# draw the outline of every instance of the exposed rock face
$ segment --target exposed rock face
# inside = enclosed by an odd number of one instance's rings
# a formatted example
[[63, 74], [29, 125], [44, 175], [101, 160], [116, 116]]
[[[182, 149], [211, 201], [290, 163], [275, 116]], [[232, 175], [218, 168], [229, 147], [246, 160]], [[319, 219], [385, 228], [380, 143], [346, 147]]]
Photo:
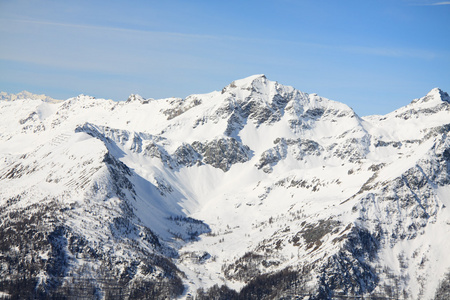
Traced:
[[224, 171], [228, 171], [233, 164], [245, 162], [249, 160], [251, 156], [251, 152], [248, 146], [243, 145], [237, 141], [233, 138], [223, 138], [204, 143], [196, 142], [192, 144], [193, 148], [197, 150], [204, 158], [203, 160], [205, 164], [213, 165], [213, 167], [222, 169]]
[[319, 156], [324, 149], [316, 142], [312, 140], [305, 140], [297, 139], [297, 140], [278, 138], [273, 142], [276, 146], [270, 149], [263, 152], [259, 161], [255, 166], [259, 169], [263, 169], [267, 173], [271, 172], [274, 165], [287, 156], [288, 152], [297, 160], [302, 160], [306, 156]]
[[203, 95], [155, 100], [135, 95], [120, 103], [82, 95], [61, 102], [21, 95], [8, 97], [15, 101], [0, 101], [0, 274], [0, 297], [25, 298], [69, 298], [74, 296], [92, 299], [155, 299], [196, 297], [200, 299], [327, 299], [356, 297], [422, 299], [447, 299], [450, 264], [446, 255], [450, 246], [450, 197], [450, 96], [438, 89], [385, 116], [358, 117], [348, 106], [268, 80], [263, 74], [232, 82], [220, 91]]
[[192, 108], [201, 104], [202, 102], [201, 100], [194, 96], [190, 96], [185, 99], [181, 99], [179, 98], [174, 100], [170, 102], [171, 108], [163, 110], [164, 115], [166, 115], [168, 120], [170, 120], [182, 114]]

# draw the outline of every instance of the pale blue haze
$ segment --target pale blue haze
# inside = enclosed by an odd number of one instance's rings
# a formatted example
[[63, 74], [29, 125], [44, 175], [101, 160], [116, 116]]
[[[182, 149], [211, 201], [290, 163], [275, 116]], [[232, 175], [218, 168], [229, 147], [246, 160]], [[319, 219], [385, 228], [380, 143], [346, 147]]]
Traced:
[[442, 1], [384, 0], [236, 1], [86, 1], [0, 0], [0, 90], [15, 93], [25, 90], [35, 93], [44, 93], [54, 98], [65, 99], [82, 93], [101, 98], [124, 100], [132, 93], [137, 93], [146, 98], [183, 97], [193, 93], [204, 93], [219, 89], [236, 79], [263, 73], [271, 80], [348, 104], [360, 115], [388, 113], [425, 94], [436, 86], [450, 93], [450, 2]]

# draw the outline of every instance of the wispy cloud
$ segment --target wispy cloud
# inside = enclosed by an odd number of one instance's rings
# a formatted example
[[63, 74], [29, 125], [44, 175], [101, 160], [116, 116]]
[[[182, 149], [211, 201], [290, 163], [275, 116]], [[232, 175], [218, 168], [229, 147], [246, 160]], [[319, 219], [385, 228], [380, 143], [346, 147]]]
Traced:
[[397, 48], [370, 47], [364, 46], [345, 46], [340, 49], [352, 53], [365, 55], [378, 56], [397, 58], [413, 58], [429, 60], [436, 58], [438, 55], [431, 51], [423, 50], [419, 49]]
[[409, 5], [418, 6], [435, 6], [450, 5], [450, 1], [445, 1], [437, 2], [426, 0], [405, 0]]
[[[211, 35], [129, 28], [124, 28], [94, 24], [81, 24], [31, 19], [0, 19], [0, 34], [5, 42], [0, 48], [0, 59], [12, 63], [20, 63], [79, 72], [89, 72], [93, 74], [108, 74], [116, 76], [149, 76], [148, 74], [167, 72], [177, 73], [184, 70], [193, 70], [226, 69], [239, 64], [271, 67], [303, 65], [308, 61], [305, 57], [315, 57], [320, 54], [326, 57], [356, 55], [370, 59], [390, 58], [431, 60], [441, 57], [442, 53], [426, 49], [402, 47], [398, 45], [387, 45], [383, 47], [366, 45], [303, 41], [286, 39], [268, 38], [234, 35]], [[37, 37], [29, 40], [33, 47], [16, 47], [25, 41], [19, 37], [23, 35]], [[272, 49], [282, 49], [281, 53], [274, 53]]]
[[80, 24], [66, 23], [46, 21], [41, 20], [23, 19], [3, 19], [6, 21], [10, 22], [29, 23], [27, 24], [44, 25], [58, 27], [63, 27], [76, 29], [97, 30], [103, 30], [115, 32], [129, 33], [140, 34], [159, 34], [173, 36], [190, 38], [211, 39], [216, 39], [219, 37], [211, 35], [191, 34], [172, 32], [157, 31], [137, 29], [123, 28], [116, 27], [110, 26], [103, 26], [87, 24]]
[[444, 1], [442, 2], [423, 3], [419, 3], [415, 2], [416, 3], [411, 3], [411, 5], [422, 6], [435, 6], [450, 5], [450, 1]]
[[[148, 69], [162, 69], [172, 66], [191, 68], [198, 65], [208, 57], [214, 61], [222, 61], [228, 57], [228, 53], [234, 52], [237, 60], [253, 60], [258, 52], [261, 60], [268, 60], [267, 57], [273, 57], [271, 52], [260, 51], [263, 49], [272, 49], [279, 46], [289, 53], [289, 49], [297, 49], [306, 53], [314, 52], [318, 50], [325, 53], [333, 53], [338, 52], [378, 57], [415, 58], [429, 60], [438, 57], [437, 53], [423, 49], [411, 49], [399, 47], [371, 47], [364, 45], [350, 45], [319, 43], [270, 38], [266, 39], [239, 36], [194, 34], [186, 33], [157, 31], [88, 24], [80, 24], [53, 22], [44, 20], [23, 19], [3, 20], [5, 21], [40, 26], [46, 26], [63, 29], [63, 33], [74, 41], [69, 43], [61, 39], [61, 31], [39, 31], [44, 33], [35, 43], [33, 48], [23, 48], [19, 51], [14, 46], [0, 48], [0, 58], [7, 60], [49, 65], [60, 67], [64, 66], [69, 69], [78, 69], [118, 73], [123, 72], [135, 72]], [[8, 34], [14, 37], [21, 35], [14, 34], [14, 30], [19, 30], [17, 25], [10, 28], [5, 26], [4, 30], [10, 30]], [[19, 43], [11, 37], [12, 41], [6, 44], [11, 46]], [[278, 57], [273, 61], [280, 61]], [[2, 25], [0, 21], [0, 33]], [[248, 49], [243, 52], [242, 48]], [[70, 28], [70, 32], [65, 31]], [[292, 59], [296, 60], [295, 55]]]

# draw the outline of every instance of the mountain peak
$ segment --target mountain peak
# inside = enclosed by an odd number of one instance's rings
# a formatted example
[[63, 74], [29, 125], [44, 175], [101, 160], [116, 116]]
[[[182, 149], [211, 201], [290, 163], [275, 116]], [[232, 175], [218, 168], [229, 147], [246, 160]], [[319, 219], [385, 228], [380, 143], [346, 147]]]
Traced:
[[431, 98], [435, 98], [439, 99], [443, 101], [450, 102], [450, 98], [449, 94], [443, 91], [439, 88], [433, 88], [427, 95], [427, 97]]
[[126, 101], [127, 103], [130, 102], [139, 102], [143, 104], [149, 103], [147, 102], [149, 101], [143, 98], [143, 97], [138, 94], [131, 94]]
[[438, 103], [445, 102], [450, 102], [450, 96], [439, 88], [433, 88], [429, 93], [428, 91], [427, 95], [421, 98], [415, 99], [410, 103], [413, 104], [422, 104], [427, 103], [427, 105], [429, 104], [433, 104], [434, 102]]
[[267, 79], [265, 75], [263, 74], [256, 74], [258, 75], [253, 75], [242, 79], [236, 80], [232, 82], [222, 90], [222, 93], [229, 91], [233, 89], [238, 89], [245, 90], [245, 89], [249, 90], [254, 86], [257, 84], [261, 84], [263, 85], [267, 84]]
[[267, 80], [266, 76], [263, 74], [257, 74], [255, 75], [249, 76], [245, 78], [233, 81], [237, 86], [242, 86], [246, 85], [251, 84], [256, 81], [262, 81]]
[[83, 94], [79, 94], [78, 96], [67, 99], [69, 101], [88, 101], [96, 99], [94, 96], [91, 96]]

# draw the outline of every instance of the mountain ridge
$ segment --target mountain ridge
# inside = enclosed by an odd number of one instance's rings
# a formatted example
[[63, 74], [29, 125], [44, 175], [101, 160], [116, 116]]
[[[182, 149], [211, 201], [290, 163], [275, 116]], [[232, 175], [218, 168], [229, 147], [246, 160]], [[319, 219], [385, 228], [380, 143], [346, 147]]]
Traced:
[[[30, 290], [36, 297], [63, 296], [80, 289], [80, 278], [86, 279], [93, 298], [110, 298], [131, 295], [135, 298], [212, 298], [216, 293], [236, 298], [277, 298], [298, 296], [302, 299], [329, 299], [342, 295], [351, 296], [396, 297], [401, 294], [408, 299], [432, 299], [450, 265], [444, 254], [450, 243], [432, 237], [436, 232], [442, 237], [449, 236], [448, 196], [450, 151], [448, 94], [438, 89], [387, 115], [360, 117], [347, 105], [270, 81], [262, 74], [231, 82], [220, 91], [191, 95], [185, 98], [147, 99], [132, 94], [126, 102], [115, 102], [82, 95], [57, 103], [33, 100], [0, 101], [0, 194], [3, 222], [0, 228], [4, 243], [1, 260], [10, 271], [3, 269], [0, 291], [15, 296], [19, 271], [8, 258], [21, 262]], [[40, 246], [37, 252], [25, 245], [28, 238]], [[17, 235], [24, 230], [30, 233], [18, 240]]]
[[0, 100], [3, 101], [11, 101], [25, 99], [42, 100], [46, 102], [57, 103], [57, 102], [61, 102], [62, 100], [55, 99], [48, 96], [44, 94], [34, 94], [25, 90], [21, 92], [16, 94], [10, 94], [6, 92], [2, 91], [0, 91]]

